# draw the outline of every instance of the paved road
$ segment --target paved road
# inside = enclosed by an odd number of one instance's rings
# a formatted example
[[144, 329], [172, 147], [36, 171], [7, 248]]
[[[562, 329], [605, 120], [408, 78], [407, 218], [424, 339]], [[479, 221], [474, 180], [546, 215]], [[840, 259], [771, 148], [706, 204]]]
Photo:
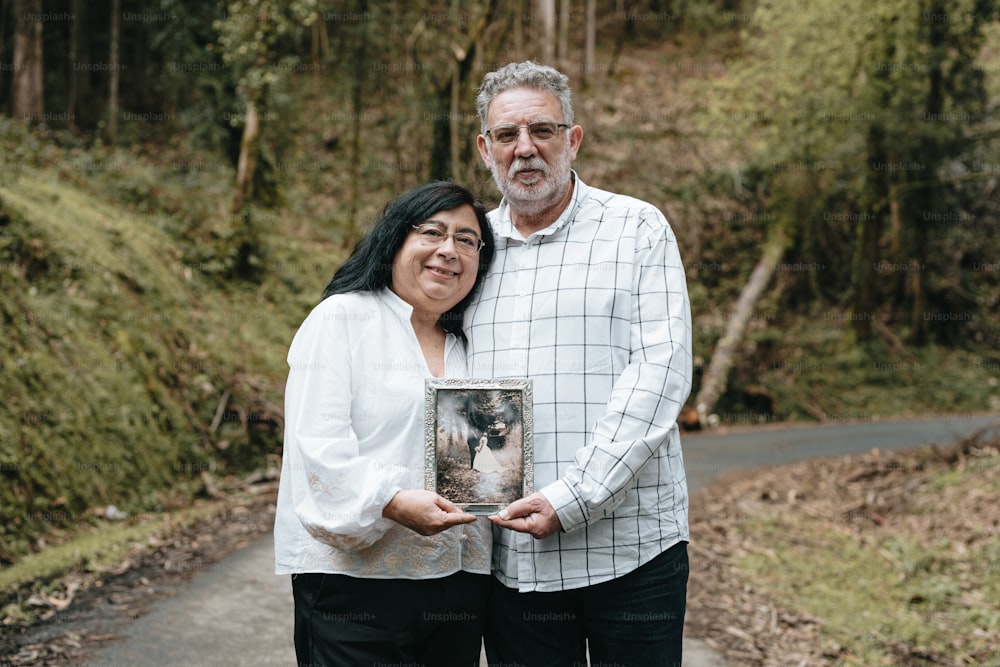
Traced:
[[951, 443], [990, 425], [1000, 426], [1000, 415], [969, 416], [901, 421], [842, 423], [819, 426], [789, 427], [779, 425], [753, 429], [747, 428], [721, 433], [687, 434], [682, 437], [685, 465], [690, 489], [695, 490], [705, 487], [712, 479], [726, 473], [778, 465], [795, 461], [867, 452], [876, 447], [884, 451], [918, 446], [930, 443]]
[[[273, 576], [273, 554], [271, 538], [266, 538], [228, 557], [211, 570], [198, 575], [177, 596], [160, 604], [154, 611], [122, 628], [119, 641], [105, 647], [88, 667], [178, 666], [191, 667], [251, 667], [295, 664], [292, 643], [292, 611], [289, 578]], [[902, 422], [873, 422], [814, 427], [747, 429], [731, 433], [686, 435], [683, 439], [690, 489], [696, 491], [721, 474], [806, 459], [869, 451], [873, 446], [885, 450], [919, 446], [930, 442], [949, 443], [986, 426], [1000, 424], [1000, 415]], [[685, 664], [691, 667], [727, 667], [727, 663], [705, 643], [695, 639], [685, 639]]]

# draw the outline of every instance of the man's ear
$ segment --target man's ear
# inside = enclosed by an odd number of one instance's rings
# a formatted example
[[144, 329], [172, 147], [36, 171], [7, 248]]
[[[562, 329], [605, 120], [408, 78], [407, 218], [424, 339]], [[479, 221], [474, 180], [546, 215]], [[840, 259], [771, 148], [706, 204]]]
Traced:
[[481, 157], [486, 167], [492, 170], [492, 159], [489, 152], [485, 136], [481, 135], [478, 135], [477, 140], [477, 147]]
[[569, 134], [571, 153], [571, 160], [575, 160], [583, 139], [583, 131], [582, 127], [578, 125], [575, 125], [568, 129]]

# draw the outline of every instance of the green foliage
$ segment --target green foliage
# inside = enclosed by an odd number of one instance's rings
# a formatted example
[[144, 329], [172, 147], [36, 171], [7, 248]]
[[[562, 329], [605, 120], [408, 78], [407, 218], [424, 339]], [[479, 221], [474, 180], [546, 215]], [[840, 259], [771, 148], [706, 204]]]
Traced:
[[[873, 421], [884, 415], [913, 416], [985, 413], [1000, 411], [1000, 354], [995, 350], [969, 351], [940, 346], [903, 349], [878, 339], [859, 342], [851, 327], [852, 312], [839, 309], [819, 310], [809, 315], [795, 315], [776, 308], [773, 297], [762, 304], [750, 326], [743, 355], [733, 365], [729, 391], [720, 399], [717, 411], [724, 422], [750, 424], [780, 420], [797, 421], [818, 419], [830, 422]], [[755, 386], [767, 387], [778, 413], [768, 414], [747, 400], [746, 389]], [[936, 369], [948, 368], [948, 382], [943, 382]], [[712, 329], [707, 336], [719, 335], [718, 329]]]
[[161, 29], [152, 31], [149, 44], [154, 55], [151, 60], [161, 67], [150, 79], [155, 82], [164, 107], [173, 110], [174, 121], [165, 125], [186, 132], [184, 139], [190, 146], [219, 153], [235, 153], [230, 145], [234, 140], [231, 119], [238, 114], [233, 71], [223, 59], [217, 44], [218, 34], [212, 26], [225, 16], [225, 8], [221, 2], [201, 2], [189, 0], [160, 0], [159, 11], [171, 17], [171, 21]]
[[228, 0], [225, 17], [216, 21], [214, 25], [219, 34], [218, 40], [225, 61], [232, 69], [239, 88], [248, 99], [258, 100], [267, 90], [281, 79], [283, 73], [293, 69], [298, 62], [298, 58], [290, 47], [301, 28], [310, 26], [319, 19], [316, 0], [297, 0], [290, 2], [279, 0]]
[[[996, 203], [975, 163], [988, 151], [995, 123], [987, 110], [987, 83], [982, 61], [987, 25], [997, 13], [997, 3], [986, 0], [965, 0], [955, 3], [893, 1], [874, 3], [826, 0], [792, 8], [786, 1], [760, 2], [743, 34], [745, 56], [730, 62], [725, 76], [702, 91], [722, 101], [703, 121], [706, 135], [745, 137], [742, 168], [745, 187], [794, 240], [788, 254], [794, 262], [827, 265], [824, 281], [807, 272], [785, 292], [791, 301], [818, 298], [890, 321], [921, 343], [928, 331], [951, 345], [974, 338], [976, 329], [937, 325], [947, 313], [983, 318], [987, 291], [962, 279], [967, 264], [986, 261], [1000, 249], [994, 242], [985, 247], [967, 236], [970, 225], [987, 238], [996, 239]], [[910, 269], [890, 276], [878, 270], [883, 264]], [[873, 328], [863, 322], [857, 329], [869, 336]], [[936, 252], [943, 246], [952, 247], [951, 254]]]

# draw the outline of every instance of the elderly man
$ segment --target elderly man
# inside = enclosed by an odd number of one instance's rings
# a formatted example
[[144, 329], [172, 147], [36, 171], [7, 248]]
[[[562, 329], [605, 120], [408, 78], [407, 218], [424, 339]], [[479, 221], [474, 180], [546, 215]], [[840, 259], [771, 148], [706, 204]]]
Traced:
[[690, 391], [692, 374], [690, 308], [683, 267], [673, 232], [659, 209], [643, 201], [587, 186], [570, 167], [581, 146], [584, 129], [574, 124], [569, 79], [554, 69], [530, 61], [508, 65], [484, 76], [476, 102], [482, 130], [476, 144], [504, 199], [490, 215], [497, 238], [497, 256], [481, 294], [466, 317], [470, 369], [476, 377], [527, 377], [533, 379], [535, 493], [510, 504], [494, 518], [494, 587], [487, 624], [486, 644], [490, 665], [585, 665], [587, 649], [594, 664], [650, 666], [680, 664], [688, 569], [688, 499], [677, 417]]

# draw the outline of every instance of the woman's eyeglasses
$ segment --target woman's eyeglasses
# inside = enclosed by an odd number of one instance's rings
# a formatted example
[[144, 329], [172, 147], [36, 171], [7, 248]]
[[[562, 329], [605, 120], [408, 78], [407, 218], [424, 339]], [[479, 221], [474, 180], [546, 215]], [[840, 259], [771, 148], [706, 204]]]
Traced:
[[447, 238], [453, 237], [456, 250], [463, 255], [473, 256], [479, 253], [485, 243], [477, 234], [470, 232], [463, 232], [449, 233], [443, 226], [430, 222], [426, 222], [411, 226], [421, 244], [429, 246], [438, 246], [444, 243]]

